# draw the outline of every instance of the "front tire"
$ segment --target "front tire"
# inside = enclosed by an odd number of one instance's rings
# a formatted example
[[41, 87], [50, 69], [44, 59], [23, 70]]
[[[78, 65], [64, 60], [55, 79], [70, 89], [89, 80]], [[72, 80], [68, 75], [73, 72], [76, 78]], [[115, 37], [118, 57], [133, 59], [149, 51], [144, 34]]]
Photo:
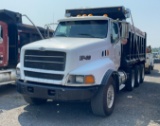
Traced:
[[104, 86], [102, 86], [97, 95], [91, 100], [91, 104], [92, 112], [96, 115], [103, 116], [107, 116], [111, 115], [111, 114], [113, 111], [115, 104], [116, 93], [115, 82], [111, 76]]
[[27, 96], [23, 96], [25, 101], [28, 103], [34, 105], [32, 104], [39, 105], [47, 102], [46, 101], [45, 99], [33, 98]]

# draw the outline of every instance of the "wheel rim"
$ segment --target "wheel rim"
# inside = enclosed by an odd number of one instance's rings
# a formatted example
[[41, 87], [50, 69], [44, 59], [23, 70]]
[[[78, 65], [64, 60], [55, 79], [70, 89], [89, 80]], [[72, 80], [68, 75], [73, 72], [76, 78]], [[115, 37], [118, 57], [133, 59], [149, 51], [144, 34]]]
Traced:
[[131, 83], [133, 89], [135, 85], [135, 83], [134, 74], [132, 74], [132, 82]]
[[107, 104], [108, 108], [111, 108], [112, 107], [114, 102], [114, 98], [115, 94], [114, 93], [114, 89], [113, 85], [110, 85], [107, 92]]

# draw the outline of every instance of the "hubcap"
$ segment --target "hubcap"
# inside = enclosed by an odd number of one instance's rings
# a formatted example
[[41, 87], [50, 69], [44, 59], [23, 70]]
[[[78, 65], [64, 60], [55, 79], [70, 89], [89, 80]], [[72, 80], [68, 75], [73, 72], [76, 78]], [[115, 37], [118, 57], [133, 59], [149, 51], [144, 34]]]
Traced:
[[110, 85], [107, 92], [107, 104], [108, 108], [111, 108], [113, 106], [114, 100], [114, 94], [115, 96], [114, 91], [113, 85]]

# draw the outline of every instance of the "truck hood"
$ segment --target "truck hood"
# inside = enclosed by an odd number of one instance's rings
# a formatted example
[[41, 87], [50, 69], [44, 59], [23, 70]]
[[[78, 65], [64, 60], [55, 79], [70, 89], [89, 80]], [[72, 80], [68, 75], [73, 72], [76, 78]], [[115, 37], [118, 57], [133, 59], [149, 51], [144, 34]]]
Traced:
[[99, 45], [98, 43], [102, 41], [103, 41], [103, 39], [95, 38], [70, 38], [62, 37], [59, 37], [55, 38], [47, 39], [35, 42], [29, 44], [24, 46], [23, 49], [41, 49], [39, 48], [43, 49], [42, 48], [45, 50], [46, 49], [53, 50], [53, 49], [55, 50], [64, 51], [76, 49], [89, 46], [90, 45], [94, 45], [95, 47], [95, 44]]

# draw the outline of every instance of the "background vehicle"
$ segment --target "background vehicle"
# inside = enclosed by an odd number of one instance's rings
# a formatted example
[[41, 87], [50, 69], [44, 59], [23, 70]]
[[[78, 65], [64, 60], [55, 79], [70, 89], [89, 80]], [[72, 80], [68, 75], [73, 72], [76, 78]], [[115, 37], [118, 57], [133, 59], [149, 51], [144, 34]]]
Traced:
[[[22, 15], [19, 13], [7, 10], [0, 10], [0, 85], [8, 84], [11, 83], [15, 83], [16, 76], [15, 71], [16, 66], [19, 61], [20, 51], [21, 47], [26, 44], [37, 40], [40, 40], [41, 38], [36, 29], [36, 28], [30, 25], [23, 24], [22, 21]], [[46, 30], [40, 27], [38, 27], [40, 31], [44, 36], [47, 32]], [[51, 31], [50, 34], [52, 34]]]
[[152, 72], [150, 71], [154, 69], [154, 59], [153, 55], [154, 55], [152, 52], [151, 46], [148, 46], [146, 49], [146, 56], [145, 69], [146, 73], [150, 74]]
[[60, 20], [54, 35], [54, 38], [47, 40], [39, 41], [27, 45], [22, 48], [20, 62], [17, 66], [17, 89], [24, 97], [27, 102], [31, 104], [38, 104], [46, 102], [47, 99], [51, 99], [61, 101], [67, 101], [71, 100], [80, 101], [90, 101], [93, 113], [97, 115], [106, 116], [110, 115], [114, 109], [116, 93], [124, 87], [129, 91], [133, 91], [134, 87], [138, 87], [141, 82], [142, 84], [144, 77], [144, 69], [146, 53], [146, 33], [142, 31], [126, 22], [126, 18], [130, 16], [130, 11], [122, 7], [105, 7], [103, 8], [73, 9], [66, 10], [66, 14], [67, 18]]
[[159, 59], [159, 53], [157, 52], [153, 52], [153, 58], [157, 59], [158, 57]]

